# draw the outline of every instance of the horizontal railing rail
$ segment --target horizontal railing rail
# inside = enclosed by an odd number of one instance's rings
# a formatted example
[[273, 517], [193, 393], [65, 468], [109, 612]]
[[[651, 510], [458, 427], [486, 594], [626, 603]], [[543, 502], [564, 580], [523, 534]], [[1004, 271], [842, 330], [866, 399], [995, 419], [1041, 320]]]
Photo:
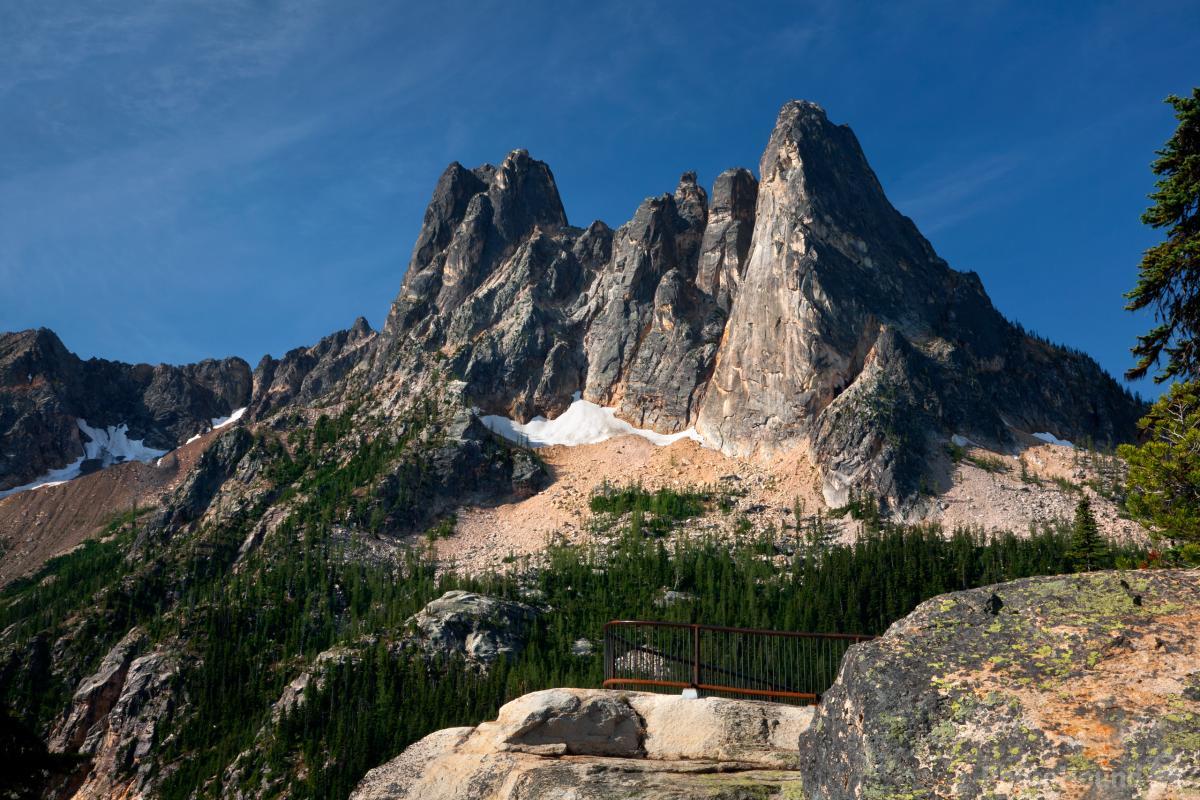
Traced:
[[852, 634], [801, 632], [643, 620], [613, 620], [605, 625], [605, 688], [642, 688], [653, 692], [668, 689], [692, 689], [702, 696], [748, 697], [784, 702], [816, 703], [835, 679], [843, 656], [850, 646], [874, 637]]

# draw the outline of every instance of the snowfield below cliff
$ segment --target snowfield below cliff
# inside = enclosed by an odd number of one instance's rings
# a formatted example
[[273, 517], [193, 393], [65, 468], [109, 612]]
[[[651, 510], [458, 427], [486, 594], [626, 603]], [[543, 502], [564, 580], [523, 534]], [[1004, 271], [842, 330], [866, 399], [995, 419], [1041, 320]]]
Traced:
[[482, 416], [481, 420], [491, 431], [511, 441], [534, 448], [556, 445], [572, 446], [594, 444], [619, 436], [628, 435], [639, 436], [658, 446], [665, 446], [684, 439], [690, 439], [705, 446], [703, 438], [692, 428], [673, 434], [661, 434], [652, 430], [636, 428], [629, 423], [616, 417], [616, 411], [582, 399], [577, 391], [572, 403], [565, 412], [553, 419], [538, 416], [526, 423], [520, 423], [508, 418], [496, 415]]

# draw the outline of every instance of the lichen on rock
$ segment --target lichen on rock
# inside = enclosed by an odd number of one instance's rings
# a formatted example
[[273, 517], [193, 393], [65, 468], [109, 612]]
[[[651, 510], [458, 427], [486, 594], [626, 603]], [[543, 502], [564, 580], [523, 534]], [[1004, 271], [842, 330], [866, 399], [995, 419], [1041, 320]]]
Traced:
[[933, 598], [892, 626], [884, 637], [850, 649], [836, 684], [823, 699], [815, 723], [801, 738], [805, 784], [812, 797], [1003, 796], [1076, 797], [1143, 797], [1164, 787], [1200, 792], [1200, 693], [1192, 689], [1200, 677], [1200, 572], [1179, 570], [1096, 573], [1027, 579]]

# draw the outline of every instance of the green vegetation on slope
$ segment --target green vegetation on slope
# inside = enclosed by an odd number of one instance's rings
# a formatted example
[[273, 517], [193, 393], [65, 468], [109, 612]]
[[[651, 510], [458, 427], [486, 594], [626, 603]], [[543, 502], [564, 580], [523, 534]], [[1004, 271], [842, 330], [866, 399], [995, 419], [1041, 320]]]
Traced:
[[[437, 409], [418, 405], [411, 417], [371, 438], [345, 415], [292, 431], [285, 443], [264, 434], [244, 457], [271, 479], [272, 491], [226, 523], [159, 542], [128, 527], [52, 563], [39, 576], [0, 592], [0, 617], [19, 634], [5, 637], [7, 662], [0, 674], [0, 697], [27, 725], [44, 733], [64, 711], [72, 689], [134, 624], [147, 632], [147, 648], [164, 648], [179, 657], [172, 712], [156, 730], [156, 769], [162, 798], [223, 797], [233, 782], [260, 796], [345, 797], [364, 772], [430, 731], [489, 718], [503, 702], [531, 690], [560, 685], [596, 686], [601, 679], [601, 655], [575, 656], [570, 646], [580, 637], [598, 641], [603, 623], [612, 618], [651, 618], [785, 629], [878, 633], [930, 595], [1030, 575], [1071, 571], [1069, 525], [1047, 527], [1024, 537], [891, 525], [864, 514], [865, 533], [854, 545], [829, 545], [803, 531], [757, 531], [735, 542], [646, 536], [635, 512], [679, 523], [721, 498], [700, 489], [654, 494], [633, 486], [597, 494], [604, 513], [624, 514], [608, 542], [589, 547], [553, 546], [541, 565], [518, 564], [513, 575], [465, 579], [436, 573], [426, 554], [417, 548], [381, 557], [370, 540], [398, 519], [420, 519], [419, 499], [441, 437]], [[461, 588], [548, 607], [521, 656], [483, 673], [456, 660], [426, 662], [399, 647], [408, 617], [447, 590]], [[287, 684], [312, 666], [318, 653], [340, 652], [315, 671], [301, 706], [281, 716], [272, 711]], [[260, 544], [239, 559], [239, 548], [270, 505], [290, 513]], [[664, 588], [692, 597], [663, 607]], [[1129, 563], [1142, 555], [1125, 548], [1113, 556]], [[372, 488], [391, 485], [385, 508]]]

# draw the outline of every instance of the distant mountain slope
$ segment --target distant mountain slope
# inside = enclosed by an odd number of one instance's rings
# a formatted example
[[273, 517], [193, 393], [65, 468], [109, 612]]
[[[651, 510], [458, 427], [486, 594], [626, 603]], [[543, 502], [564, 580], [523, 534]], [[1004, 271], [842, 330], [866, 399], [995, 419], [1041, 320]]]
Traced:
[[51, 330], [39, 329], [0, 335], [0, 492], [27, 484], [55, 471], [63, 477], [125, 459], [144, 458], [170, 450], [248, 403], [251, 389], [251, 371], [242, 359], [207, 360], [183, 366], [132, 364], [96, 359], [83, 360], [71, 353]]

